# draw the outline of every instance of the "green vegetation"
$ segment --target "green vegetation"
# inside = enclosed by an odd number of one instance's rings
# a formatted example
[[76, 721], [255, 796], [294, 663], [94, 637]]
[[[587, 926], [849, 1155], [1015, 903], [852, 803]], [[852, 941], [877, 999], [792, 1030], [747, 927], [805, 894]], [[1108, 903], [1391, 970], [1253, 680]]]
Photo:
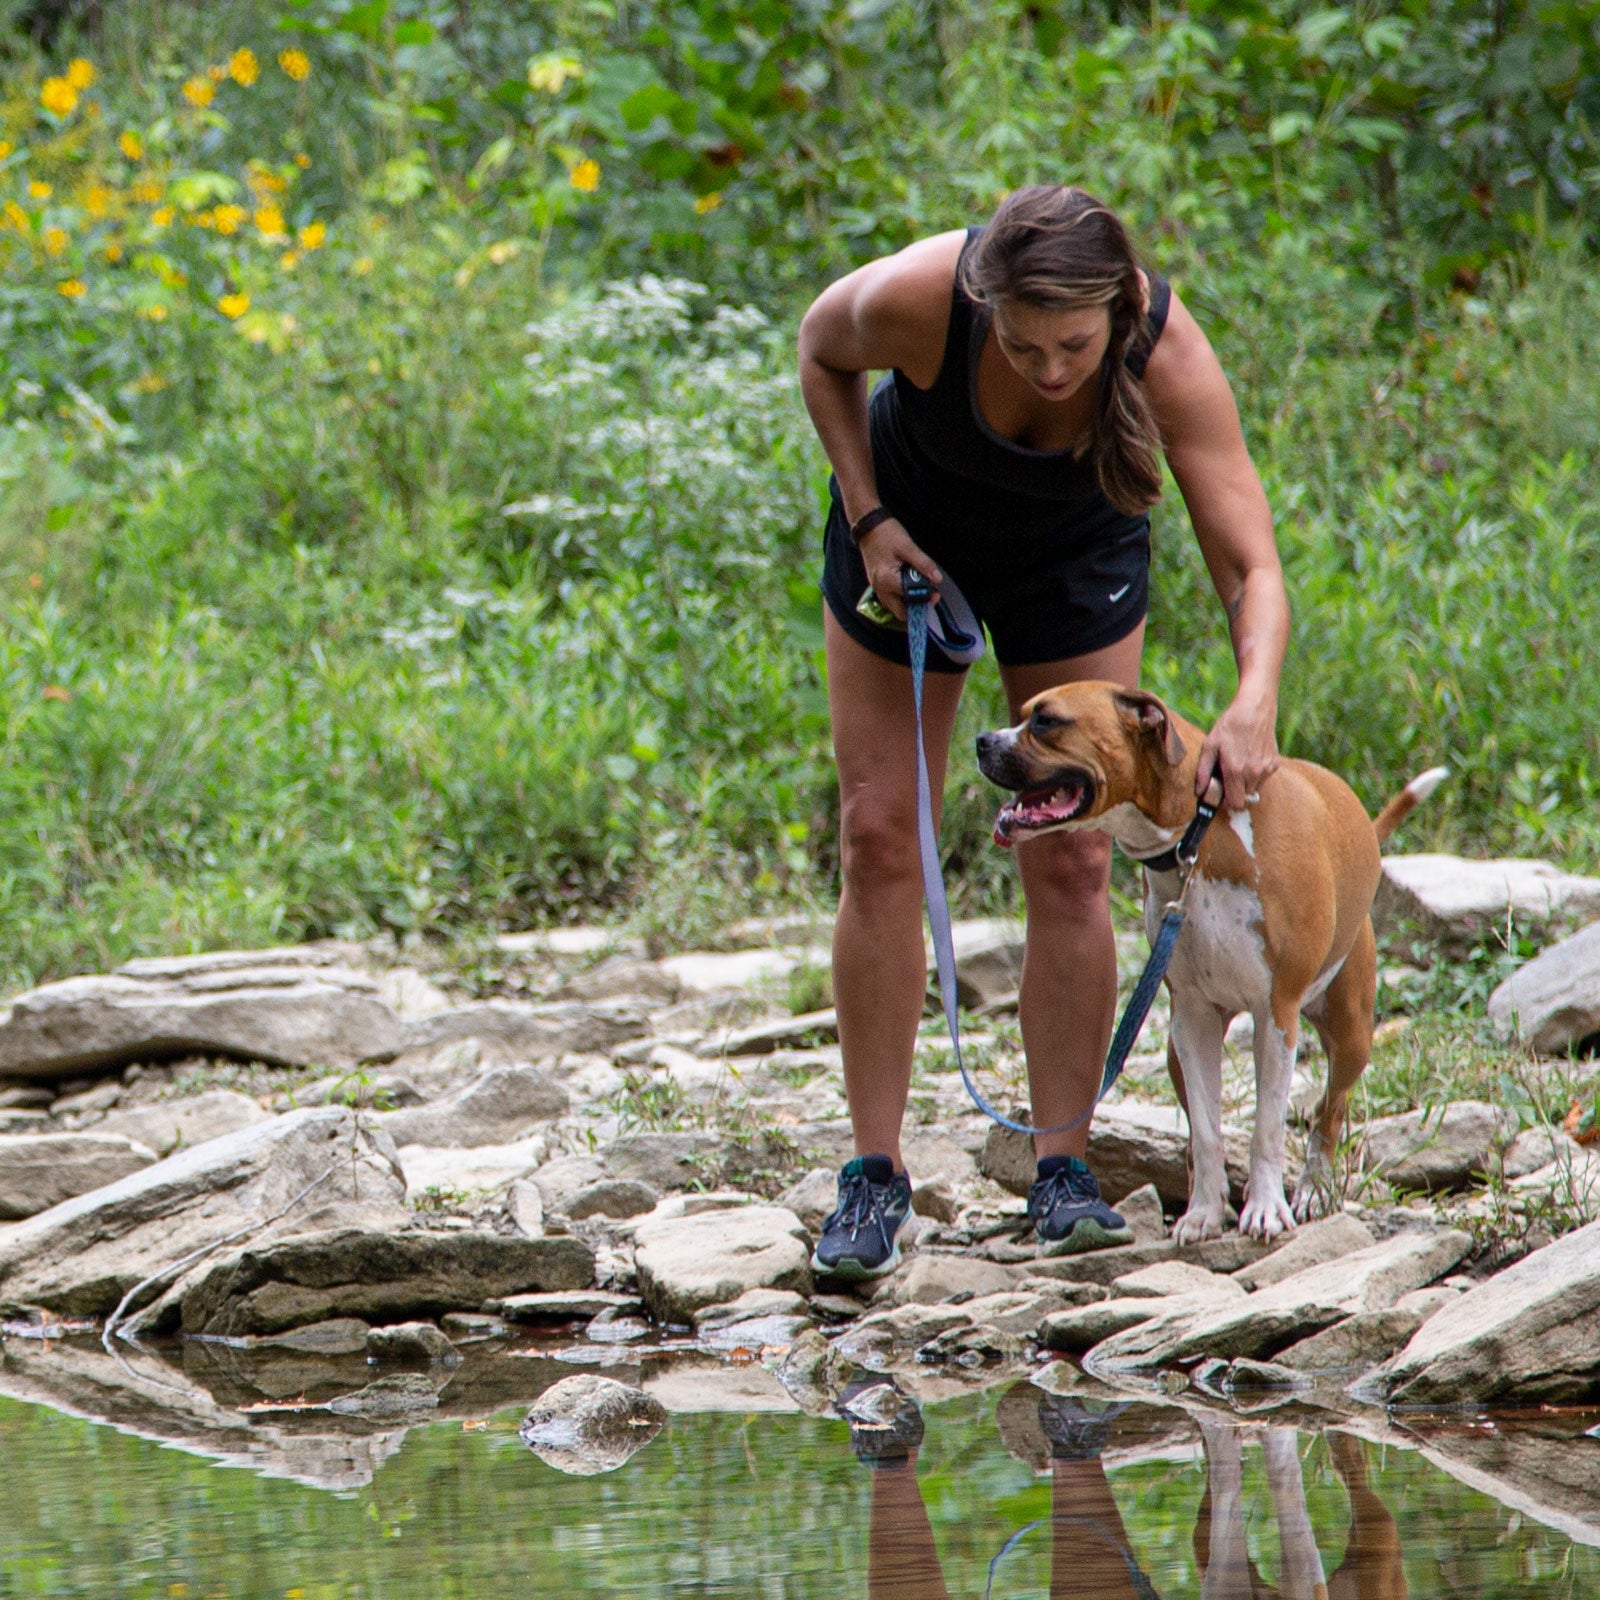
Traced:
[[[1287, 749], [1334, 765], [1375, 805], [1420, 767], [1447, 760], [1457, 776], [1407, 829], [1405, 843], [1530, 851], [1600, 863], [1594, 472], [1599, 304], [1584, 202], [1599, 176], [1600, 64], [1590, 5], [1204, 3], [1186, 10], [933, 0], [767, 6], [696, 0], [455, 10], [411, 0], [241, 0], [200, 8], [135, 0], [66, 16], [44, 49], [12, 27], [0, 81], [0, 708], [4, 717], [0, 964], [9, 985], [157, 950], [373, 930], [433, 936], [623, 908], [656, 943], [694, 940], [730, 913], [828, 895], [834, 816], [815, 584], [825, 469], [798, 401], [789, 355], [797, 312], [829, 276], [920, 233], [980, 218], [1011, 183], [1078, 178], [1122, 206], [1219, 346], [1276, 510], [1299, 621], [1280, 730]], [[1174, 495], [1161, 508], [1148, 682], [1197, 718], [1216, 713], [1233, 683], [1222, 623]], [[946, 843], [959, 897], [971, 908], [1007, 903], [1013, 880], [987, 839], [994, 800], [967, 762], [953, 764]], [[976, 673], [964, 734], [1000, 716], [989, 666]]]

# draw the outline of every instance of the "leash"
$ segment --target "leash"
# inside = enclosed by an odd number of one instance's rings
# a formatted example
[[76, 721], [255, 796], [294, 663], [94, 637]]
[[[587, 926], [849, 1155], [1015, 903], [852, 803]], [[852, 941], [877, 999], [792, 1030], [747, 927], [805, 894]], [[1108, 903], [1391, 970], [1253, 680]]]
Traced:
[[960, 1074], [972, 1102], [998, 1125], [1029, 1136], [1068, 1132], [1086, 1122], [1122, 1072], [1168, 968], [1185, 917], [1188, 888], [1201, 843], [1217, 808], [1202, 800], [1176, 849], [1175, 860], [1183, 882], [1177, 899], [1166, 908], [1148, 960], [1113, 1036], [1097, 1094], [1089, 1107], [1071, 1121], [1049, 1128], [1038, 1128], [1004, 1115], [986, 1101], [965, 1065], [960, 1042], [954, 945], [950, 910], [942, 876], [922, 722], [924, 676], [930, 631], [953, 659], [969, 662], [982, 654], [982, 638], [973, 617], [970, 635], [963, 624], [973, 614], [947, 579], [944, 596], [935, 606], [932, 585], [914, 567], [902, 566], [901, 577], [906, 606], [916, 728], [918, 837], [921, 871], [945, 1019]]

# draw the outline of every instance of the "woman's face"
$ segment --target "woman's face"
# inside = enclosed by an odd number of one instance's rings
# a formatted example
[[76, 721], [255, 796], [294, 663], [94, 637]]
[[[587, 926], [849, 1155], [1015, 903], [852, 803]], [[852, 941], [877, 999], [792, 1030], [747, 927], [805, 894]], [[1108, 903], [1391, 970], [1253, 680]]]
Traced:
[[1053, 401], [1067, 398], [1098, 372], [1110, 340], [1110, 309], [1104, 305], [1079, 309], [1044, 307], [1020, 301], [1006, 301], [995, 304], [993, 320], [998, 346], [1012, 368], [1042, 396]]

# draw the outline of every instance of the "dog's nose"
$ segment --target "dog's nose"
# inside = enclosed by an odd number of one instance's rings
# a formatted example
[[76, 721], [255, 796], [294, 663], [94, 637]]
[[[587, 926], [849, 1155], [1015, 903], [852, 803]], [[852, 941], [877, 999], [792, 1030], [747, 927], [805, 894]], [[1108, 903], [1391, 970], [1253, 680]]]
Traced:
[[999, 742], [1001, 735], [997, 732], [985, 732], [978, 735], [976, 739], [977, 754], [980, 759], [990, 752]]

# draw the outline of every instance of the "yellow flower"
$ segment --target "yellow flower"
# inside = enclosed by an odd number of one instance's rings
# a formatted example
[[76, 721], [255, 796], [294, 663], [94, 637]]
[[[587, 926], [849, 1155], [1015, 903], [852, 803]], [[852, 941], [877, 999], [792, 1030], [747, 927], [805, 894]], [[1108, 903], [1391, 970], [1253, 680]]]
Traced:
[[551, 94], [559, 93], [569, 79], [574, 79], [582, 76], [585, 70], [576, 58], [559, 54], [548, 54], [530, 60], [527, 75], [530, 87]]
[[[147, 372], [135, 380], [131, 386], [135, 392], [142, 394], [158, 393], [168, 387], [168, 380], [159, 373]], [[165, 315], [165, 308], [155, 306], [148, 314], [154, 320], [161, 320]], [[159, 310], [160, 317], [153, 316]]]
[[44, 249], [50, 256], [62, 255], [68, 245], [69, 237], [66, 231], [58, 226], [52, 226], [45, 229], [41, 237]]
[[53, 187], [50, 183], [40, 180], [31, 180], [26, 188], [30, 197], [36, 199], [48, 199], [53, 192]]
[[299, 252], [289, 251], [284, 253], [280, 259], [280, 268], [285, 271], [293, 271], [301, 259]]
[[718, 208], [721, 203], [722, 197], [720, 192], [711, 192], [697, 197], [694, 203], [694, 211], [699, 215], [706, 215]]
[[164, 206], [151, 213], [151, 221], [157, 228], [164, 228], [170, 225], [174, 217], [174, 209], [169, 206]]
[[326, 236], [326, 225], [318, 219], [300, 228], [298, 234], [299, 243], [304, 251], [314, 251], [324, 243]]
[[283, 213], [277, 205], [269, 203], [256, 208], [253, 220], [257, 229], [263, 237], [271, 241], [281, 240], [286, 237]]
[[295, 164], [303, 170], [308, 169], [312, 164], [311, 158], [305, 152], [297, 152], [293, 157]]
[[186, 82], [182, 91], [183, 97], [192, 107], [203, 108], [211, 104], [215, 93], [214, 86], [204, 78], [196, 77]]
[[131, 131], [124, 131], [119, 138], [119, 147], [126, 158], [132, 161], [138, 161], [143, 158], [144, 148], [141, 140], [137, 134]]
[[107, 261], [114, 263], [122, 261], [124, 251], [120, 242], [112, 241], [106, 245], [104, 253]]
[[162, 199], [164, 191], [162, 183], [154, 179], [146, 178], [138, 181], [131, 186], [129, 193], [135, 201], [144, 204], [153, 204]]
[[232, 235], [248, 215], [244, 207], [232, 203], [217, 206], [212, 214], [215, 227], [220, 234]]
[[58, 283], [56, 287], [59, 293], [64, 297], [71, 299], [82, 298], [87, 292], [87, 287], [80, 279], [72, 278]]
[[76, 108], [80, 93], [66, 77], [47, 77], [41, 87], [40, 102], [46, 111], [59, 118], [65, 118]]
[[93, 183], [85, 191], [83, 197], [84, 208], [90, 217], [98, 219], [106, 216], [113, 193], [105, 184]]
[[208, 78], [214, 82], [219, 83], [228, 76], [228, 69], [226, 65], [221, 63], [209, 66], [206, 70]]
[[14, 200], [7, 200], [3, 208], [3, 215], [6, 223], [20, 232], [25, 234], [31, 232], [31, 220], [27, 212]]
[[520, 251], [520, 242], [513, 240], [496, 241], [487, 248], [486, 255], [490, 262], [496, 266], [504, 264], [515, 257]]
[[0, 140], [0, 161], [7, 159], [13, 153], [14, 145], [8, 140]]
[[367, 255], [355, 260], [351, 266], [352, 273], [358, 276], [365, 276], [372, 272], [374, 265], [373, 259]]
[[169, 314], [165, 305], [157, 303], [141, 310], [138, 314], [151, 322], [163, 322]]
[[230, 57], [227, 69], [228, 73], [238, 85], [247, 87], [255, 83], [259, 76], [259, 62], [251, 49], [244, 47], [234, 51]]
[[215, 218], [212, 210], [206, 209], [191, 214], [186, 218], [190, 225], [205, 228], [210, 228], [214, 226]]
[[302, 82], [309, 76], [311, 69], [310, 59], [305, 52], [292, 46], [279, 53], [277, 60], [282, 71], [294, 81]]
[[592, 193], [600, 186], [601, 170], [598, 162], [591, 158], [583, 158], [571, 168], [569, 176], [573, 188], [583, 193]]
[[239, 292], [225, 295], [219, 298], [217, 305], [222, 314], [230, 319], [236, 320], [248, 311], [250, 304], [250, 297], [247, 293]]
[[83, 58], [74, 58], [69, 64], [66, 74], [66, 80], [75, 90], [82, 91], [90, 87], [96, 79], [96, 70], [92, 63]]

